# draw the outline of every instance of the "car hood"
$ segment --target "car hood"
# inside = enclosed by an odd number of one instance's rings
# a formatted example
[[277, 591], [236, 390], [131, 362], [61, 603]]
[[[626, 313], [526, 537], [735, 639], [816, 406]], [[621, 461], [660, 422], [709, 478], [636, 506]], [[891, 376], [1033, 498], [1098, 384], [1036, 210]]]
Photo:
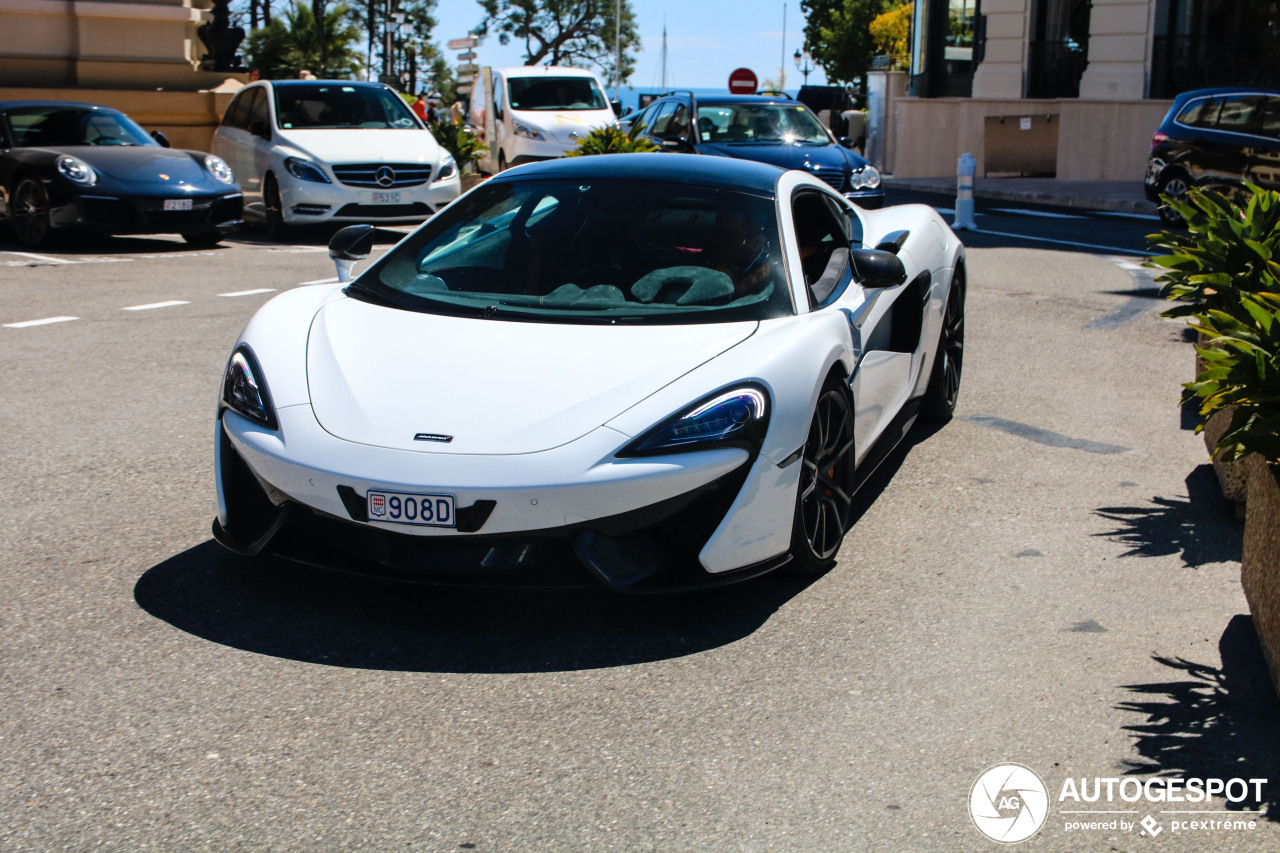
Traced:
[[[551, 449], [584, 436], [688, 372], [750, 337], [758, 323], [641, 326], [552, 324], [452, 317], [391, 309], [346, 297], [324, 305], [313, 319], [307, 350], [307, 381], [312, 407], [320, 424], [334, 436], [356, 443], [412, 451], [463, 454], [521, 454]], [[419, 433], [453, 437], [449, 442], [414, 439]]]
[[90, 164], [99, 174], [100, 179], [117, 184], [127, 185], [131, 192], [155, 192], [172, 194], [177, 188], [189, 187], [204, 191], [230, 191], [232, 188], [213, 179], [203, 166], [204, 153], [147, 146], [68, 146], [50, 150], [58, 154], [65, 154], [76, 157]]
[[358, 163], [411, 163], [436, 164], [440, 156], [439, 147], [430, 131], [419, 129], [350, 129], [296, 129], [280, 132], [280, 141], [316, 161], [329, 164]]
[[799, 169], [808, 171], [837, 169], [843, 171], [860, 166], [861, 162], [855, 156], [851, 157], [843, 147], [834, 144], [826, 145], [779, 144], [765, 143], [721, 143], [715, 144], [703, 143], [698, 146], [699, 152], [767, 163], [787, 169]]
[[612, 110], [512, 110], [512, 118], [538, 130], [548, 139], [562, 145], [572, 146], [595, 129], [613, 124], [617, 120]]

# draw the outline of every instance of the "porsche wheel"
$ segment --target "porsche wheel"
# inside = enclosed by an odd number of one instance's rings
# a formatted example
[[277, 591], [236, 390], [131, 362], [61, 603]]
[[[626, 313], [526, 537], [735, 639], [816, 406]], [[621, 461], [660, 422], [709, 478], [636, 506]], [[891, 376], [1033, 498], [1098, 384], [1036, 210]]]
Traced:
[[283, 215], [283, 205], [277, 181], [273, 176], [269, 176], [264, 180], [263, 199], [267, 232], [274, 239], [284, 239], [286, 227]]
[[848, 396], [838, 385], [828, 384], [820, 394], [802, 456], [800, 478], [793, 528], [790, 570], [795, 574], [816, 575], [830, 570], [851, 521], [852, 513], [852, 496], [848, 490], [854, 467], [854, 425], [852, 409]]
[[39, 181], [29, 178], [21, 181], [17, 186], [13, 194], [11, 217], [18, 242], [28, 248], [36, 248], [45, 244], [48, 240], [52, 230], [50, 218], [50, 206], [48, 196], [43, 186]]
[[944, 313], [938, 348], [934, 361], [933, 370], [921, 405], [921, 414], [927, 421], [946, 422], [952, 418], [958, 399], [962, 374], [964, 347], [964, 327], [966, 286], [965, 271], [962, 265], [956, 268]]

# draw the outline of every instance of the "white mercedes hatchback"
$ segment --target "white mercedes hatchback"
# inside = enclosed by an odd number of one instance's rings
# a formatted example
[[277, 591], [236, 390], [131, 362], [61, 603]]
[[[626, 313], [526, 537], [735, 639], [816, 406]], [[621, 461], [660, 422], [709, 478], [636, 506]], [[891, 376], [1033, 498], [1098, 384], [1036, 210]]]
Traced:
[[280, 236], [287, 226], [332, 222], [418, 223], [461, 194], [458, 166], [393, 89], [381, 83], [320, 80], [257, 81], [242, 89], [232, 101], [212, 140], [212, 151], [231, 166], [245, 194], [245, 218], [263, 221], [273, 236]]

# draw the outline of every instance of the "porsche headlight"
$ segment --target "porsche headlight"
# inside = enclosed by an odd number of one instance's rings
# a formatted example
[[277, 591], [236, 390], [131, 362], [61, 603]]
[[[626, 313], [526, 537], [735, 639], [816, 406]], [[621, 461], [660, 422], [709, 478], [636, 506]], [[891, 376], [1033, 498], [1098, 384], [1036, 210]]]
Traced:
[[544, 138], [542, 132], [537, 129], [517, 121], [513, 121], [513, 130], [515, 135], [533, 140], [541, 140]]
[[434, 181], [441, 181], [453, 177], [457, 171], [456, 162], [452, 155], [445, 153], [441, 159], [438, 168]]
[[207, 170], [216, 180], [229, 185], [235, 182], [233, 174], [229, 166], [219, 157], [212, 155], [205, 156], [204, 165]]
[[96, 173], [86, 162], [76, 157], [64, 154], [57, 159], [56, 166], [59, 173], [72, 182], [81, 186], [93, 186], [96, 182]]
[[330, 179], [319, 166], [312, 162], [304, 159], [293, 157], [287, 157], [283, 163], [290, 174], [301, 180], [322, 183], [331, 183]]
[[268, 389], [257, 361], [252, 352], [247, 346], [241, 345], [233, 353], [228, 363], [224, 377], [221, 399], [222, 404], [254, 422], [273, 430], [278, 429], [278, 422]]
[[705, 449], [710, 446], [725, 443], [749, 443], [762, 437], [768, 414], [768, 399], [764, 390], [757, 385], [745, 385], [716, 393], [643, 434], [617, 455], [622, 457]]
[[851, 176], [851, 186], [855, 189], [873, 189], [879, 187], [881, 183], [881, 176], [879, 171], [873, 166], [869, 164], [862, 168], [854, 171]]

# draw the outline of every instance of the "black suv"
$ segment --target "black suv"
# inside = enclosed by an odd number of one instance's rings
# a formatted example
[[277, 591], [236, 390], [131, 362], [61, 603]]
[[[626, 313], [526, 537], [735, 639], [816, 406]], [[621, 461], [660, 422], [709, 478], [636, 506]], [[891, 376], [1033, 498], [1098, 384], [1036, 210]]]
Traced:
[[[1242, 87], [1191, 90], [1178, 96], [1152, 138], [1144, 186], [1147, 198], [1158, 202], [1161, 195], [1179, 198], [1193, 186], [1230, 187], [1248, 181], [1267, 188], [1280, 189], [1280, 91]], [[1180, 216], [1162, 205], [1159, 212], [1166, 223], [1179, 224]]]
[[840, 191], [844, 196], [864, 208], [882, 208], [884, 195], [879, 171], [856, 152], [849, 150], [853, 142], [846, 138], [837, 139], [803, 103], [783, 95], [724, 95], [696, 97], [690, 92], [673, 92], [658, 98], [638, 114], [621, 118], [621, 127], [633, 137], [647, 136], [664, 151], [715, 155], [758, 161], [785, 168], [807, 171]]

